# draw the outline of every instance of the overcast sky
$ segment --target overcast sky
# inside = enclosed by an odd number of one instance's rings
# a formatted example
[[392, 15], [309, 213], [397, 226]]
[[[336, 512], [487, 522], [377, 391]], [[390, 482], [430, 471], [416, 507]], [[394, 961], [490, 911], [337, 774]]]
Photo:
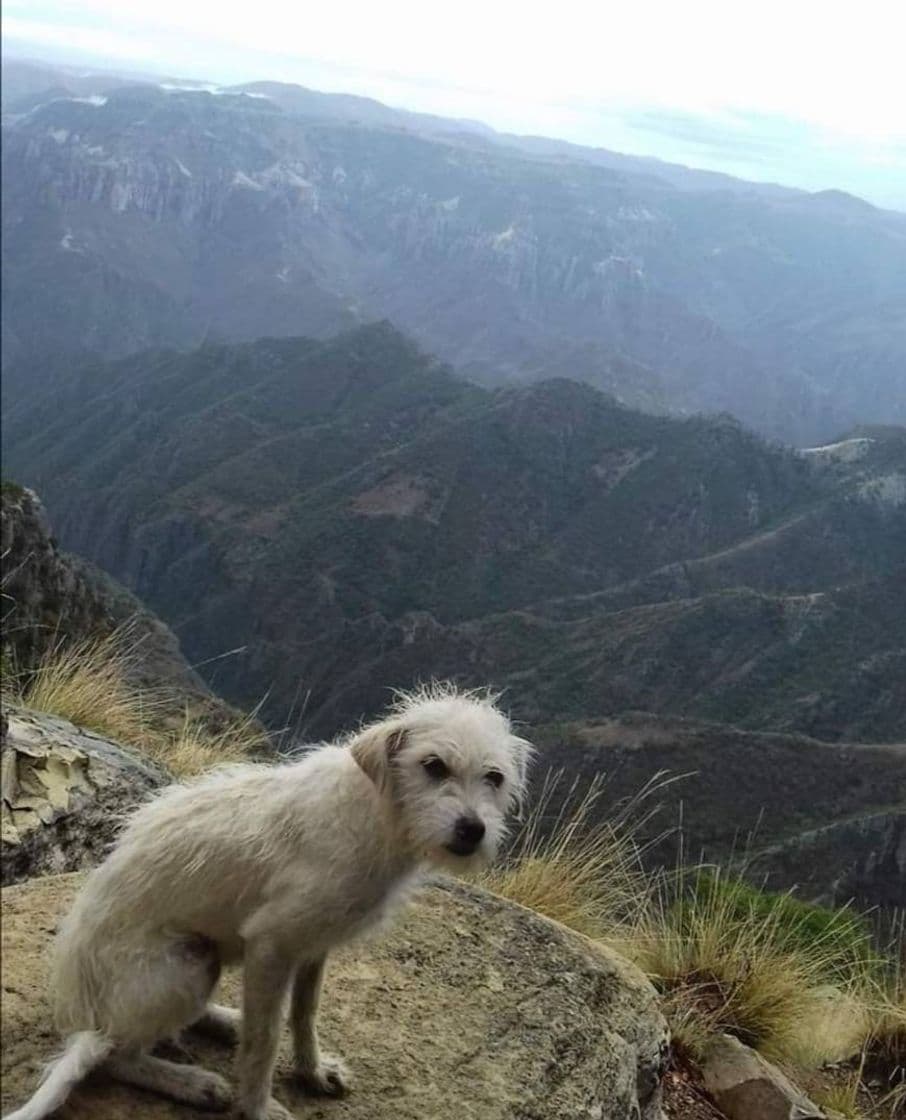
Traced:
[[839, 187], [881, 204], [906, 208], [906, 3], [899, 0], [622, 0], [617, 4], [563, 0], [544, 5], [510, 0], [372, 0], [368, 2], [257, 0], [252, 4], [202, 0], [4, 0], [3, 29], [7, 50], [22, 54], [231, 82], [268, 78], [369, 95], [392, 104], [448, 115], [476, 117], [502, 130], [549, 135], [812, 189]]

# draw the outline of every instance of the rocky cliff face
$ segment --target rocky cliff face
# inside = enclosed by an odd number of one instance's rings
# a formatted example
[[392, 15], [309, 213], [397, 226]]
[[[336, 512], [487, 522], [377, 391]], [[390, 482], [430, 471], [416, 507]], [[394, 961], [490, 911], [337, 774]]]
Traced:
[[2, 755], [0, 868], [4, 886], [39, 875], [77, 870], [95, 865], [105, 857], [126, 812], [170, 779], [167, 773], [137, 752], [50, 715], [5, 705], [1, 751]]
[[3, 558], [4, 652], [25, 669], [32, 669], [60, 631], [83, 638], [97, 629], [113, 629], [113, 620], [100, 594], [64, 556], [51, 536], [49, 520], [35, 492], [4, 482], [0, 510], [0, 554]]
[[4, 672], [28, 673], [53, 647], [90, 638], [103, 638], [126, 624], [137, 655], [128, 662], [135, 685], [147, 688], [162, 699], [161, 717], [181, 718], [187, 709], [215, 726], [234, 717], [234, 709], [216, 697], [185, 661], [175, 634], [121, 585], [90, 563], [62, 551], [50, 531], [50, 524], [39, 497], [30, 490], [5, 482], [0, 507], [0, 549], [3, 571], [3, 640]]
[[389, 317], [463, 372], [486, 382], [565, 374], [585, 379], [637, 406], [677, 410], [727, 410], [772, 435], [810, 441], [856, 419], [904, 419], [904, 354], [893, 311], [906, 300], [903, 262], [904, 218], [865, 206], [841, 209], [823, 198], [745, 184], [682, 173], [578, 149], [549, 150], [462, 125], [349, 105], [287, 87], [267, 85], [217, 93], [135, 85], [54, 99], [32, 95], [8, 109], [4, 134], [4, 275], [10, 277], [4, 311], [4, 354], [29, 366], [37, 355], [76, 350], [114, 356], [152, 345], [191, 344], [206, 336], [234, 339], [291, 334], [327, 334], [362, 318]]

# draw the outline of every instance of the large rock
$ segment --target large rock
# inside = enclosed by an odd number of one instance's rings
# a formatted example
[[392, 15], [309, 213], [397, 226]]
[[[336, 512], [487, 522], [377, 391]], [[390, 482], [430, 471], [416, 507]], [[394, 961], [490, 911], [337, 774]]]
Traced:
[[104, 857], [124, 812], [157, 787], [171, 780], [162, 769], [115, 743], [54, 716], [17, 708], [6, 708], [2, 741], [0, 779], [2, 826], [0, 833], [0, 866], [4, 886], [35, 875], [77, 870], [94, 864]]
[[[393, 933], [338, 953], [331, 963], [323, 1003], [321, 1034], [324, 1046], [347, 1057], [357, 1083], [351, 1096], [338, 1102], [304, 1098], [288, 1084], [288, 1038], [282, 1047], [275, 1093], [303, 1120], [353, 1118], [360, 1120], [431, 1120], [452, 1115], [461, 1120], [660, 1120], [659, 1080], [666, 1054], [666, 1031], [653, 988], [632, 965], [536, 915], [486, 893], [455, 883], [424, 889]], [[46, 952], [54, 929], [81, 881], [80, 875], [39, 878], [3, 891], [4, 1000], [2, 1010], [3, 1110], [20, 1103], [33, 1088], [43, 1064], [57, 1047], [46, 990]], [[161, 1099], [116, 1085], [100, 1074], [75, 1092], [58, 1120], [175, 1120], [195, 1114]], [[230, 1051], [190, 1034], [186, 1043], [196, 1061], [230, 1075]], [[225, 1000], [236, 1001], [236, 976], [224, 979]]]

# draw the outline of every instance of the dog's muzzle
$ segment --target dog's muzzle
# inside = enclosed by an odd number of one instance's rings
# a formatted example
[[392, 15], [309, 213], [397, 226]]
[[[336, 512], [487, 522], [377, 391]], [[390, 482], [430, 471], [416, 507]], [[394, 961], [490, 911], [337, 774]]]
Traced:
[[448, 851], [458, 856], [468, 856], [474, 854], [484, 837], [486, 830], [485, 824], [476, 817], [461, 817], [455, 822], [453, 838], [446, 846]]

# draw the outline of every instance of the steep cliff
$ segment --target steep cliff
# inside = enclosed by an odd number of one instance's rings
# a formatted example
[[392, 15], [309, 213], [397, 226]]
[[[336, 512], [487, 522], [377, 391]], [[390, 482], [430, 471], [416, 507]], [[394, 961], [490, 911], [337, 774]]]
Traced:
[[11, 483], [4, 483], [0, 511], [0, 553], [2, 557], [3, 647], [4, 673], [28, 674], [54, 648], [91, 638], [102, 638], [127, 625], [129, 630], [128, 644], [136, 651], [126, 664], [134, 685], [151, 690], [160, 698], [160, 719], [181, 719], [186, 711], [217, 726], [235, 718], [235, 711], [212, 693], [195, 671], [185, 661], [175, 634], [122, 586], [88, 562], [59, 550], [41, 501], [34, 492]]

